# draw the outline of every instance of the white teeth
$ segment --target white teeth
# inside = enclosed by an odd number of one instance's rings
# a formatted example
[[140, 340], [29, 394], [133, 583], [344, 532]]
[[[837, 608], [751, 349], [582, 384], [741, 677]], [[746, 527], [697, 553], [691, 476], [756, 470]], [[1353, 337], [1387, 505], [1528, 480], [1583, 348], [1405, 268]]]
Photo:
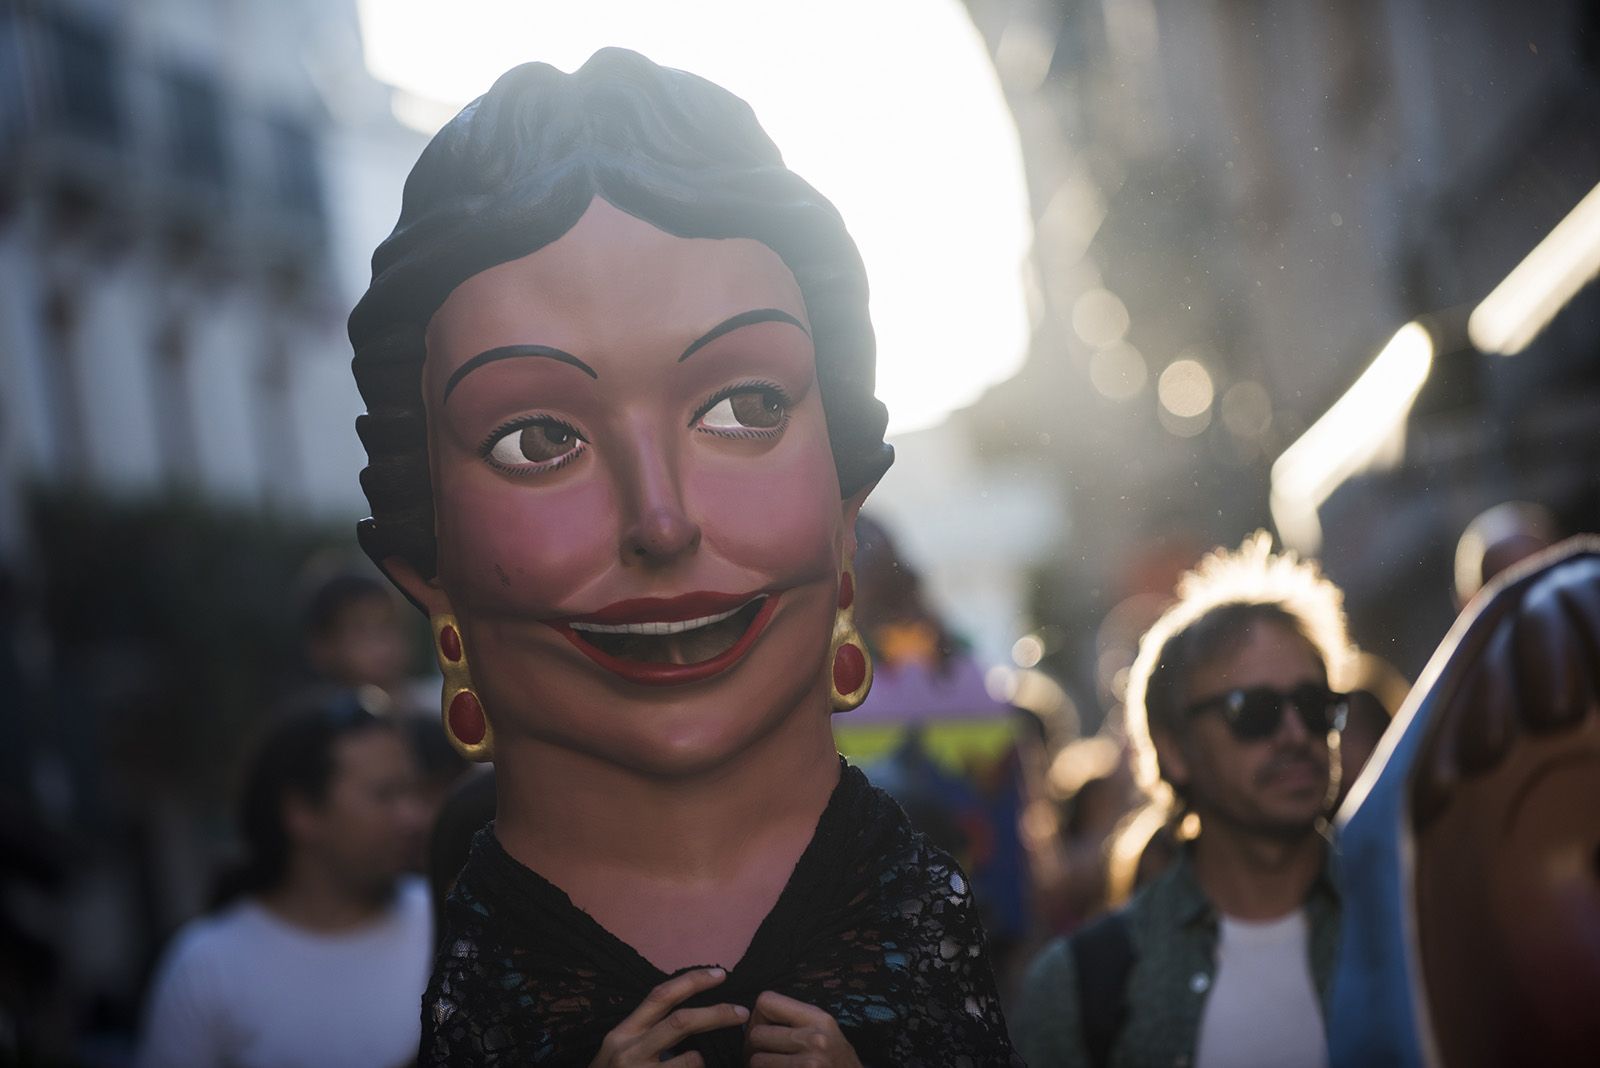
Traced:
[[735, 615], [755, 601], [752, 601], [733, 609], [713, 615], [675, 622], [645, 622], [621, 624], [575, 623], [569, 624], [573, 630], [604, 634], [665, 636], [682, 633], [721, 622]]

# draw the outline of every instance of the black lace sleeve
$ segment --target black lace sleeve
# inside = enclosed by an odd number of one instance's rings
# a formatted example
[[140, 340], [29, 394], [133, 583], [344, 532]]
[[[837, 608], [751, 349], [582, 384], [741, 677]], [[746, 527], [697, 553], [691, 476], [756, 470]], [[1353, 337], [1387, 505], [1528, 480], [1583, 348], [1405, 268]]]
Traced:
[[[459, 884], [447, 903], [445, 925], [436, 955], [434, 972], [424, 997], [419, 1068], [496, 1068], [525, 1065], [587, 1066], [606, 1034], [636, 1007], [656, 981], [650, 975], [633, 976], [628, 968], [607, 967], [605, 945], [582, 945], [569, 937], [583, 927], [561, 913], [563, 908], [576, 912], [565, 898], [543, 902], [551, 927], [542, 938], [530, 938], [520, 923], [500, 923], [494, 911], [467, 886]], [[536, 897], [519, 904], [539, 909]]]
[[781, 991], [830, 1010], [867, 1068], [925, 1065], [943, 1068], [1005, 1068], [1022, 1064], [1011, 1046], [970, 884], [957, 862], [912, 830], [893, 800], [873, 789], [861, 828], [862, 838], [843, 851], [854, 863], [833, 873], [840, 885], [857, 887], [835, 921], [825, 916], [816, 927], [817, 939], [802, 954], [791, 988]]
[[[465, 1066], [471, 1064], [495, 1065], [500, 1042], [474, 1010], [492, 1007], [479, 1005], [472, 992], [481, 988], [488, 977], [480, 963], [477, 947], [465, 939], [453, 938], [449, 946], [441, 946], [435, 961], [435, 970], [424, 996], [421, 1043], [418, 1066]], [[508, 1032], [504, 1046], [514, 1045]]]

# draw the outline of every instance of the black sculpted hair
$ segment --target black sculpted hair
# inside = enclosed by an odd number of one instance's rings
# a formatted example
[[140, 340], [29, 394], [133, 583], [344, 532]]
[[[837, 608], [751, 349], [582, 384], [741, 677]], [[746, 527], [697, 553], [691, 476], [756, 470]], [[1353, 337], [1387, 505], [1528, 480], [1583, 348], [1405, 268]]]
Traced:
[[356, 423], [370, 460], [361, 478], [373, 514], [358, 527], [361, 546], [376, 563], [398, 555], [428, 577], [436, 572], [433, 506], [421, 381], [427, 323], [452, 290], [476, 273], [534, 252], [571, 230], [595, 197], [676, 237], [755, 239], [773, 250], [795, 275], [811, 322], [820, 391], [842, 492], [847, 496], [879, 479], [893, 459], [883, 438], [887, 413], [873, 393], [875, 350], [864, 267], [835, 207], [788, 168], [744, 101], [702, 78], [661, 66], [625, 49], [603, 49], [571, 75], [545, 64], [518, 65], [444, 127], [426, 147], [406, 182], [399, 223], [374, 255], [372, 284], [349, 318], [355, 375], [368, 411]]

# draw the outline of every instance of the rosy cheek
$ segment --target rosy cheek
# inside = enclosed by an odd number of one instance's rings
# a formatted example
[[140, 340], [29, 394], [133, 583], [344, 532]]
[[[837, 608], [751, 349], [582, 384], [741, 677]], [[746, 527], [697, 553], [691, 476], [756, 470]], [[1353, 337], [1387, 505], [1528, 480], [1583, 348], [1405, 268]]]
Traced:
[[570, 609], [575, 593], [616, 559], [616, 505], [605, 482], [594, 479], [571, 480], [563, 486], [540, 489], [476, 472], [439, 489], [440, 575], [453, 597], [470, 602], [481, 611], [503, 609], [544, 615]]
[[843, 521], [835, 462], [824, 438], [808, 436], [808, 440], [785, 442], [786, 447], [757, 464], [717, 462], [700, 465], [687, 486], [701, 526], [703, 542], [719, 556], [773, 576], [797, 581], [814, 580], [830, 573], [836, 565], [835, 550]]

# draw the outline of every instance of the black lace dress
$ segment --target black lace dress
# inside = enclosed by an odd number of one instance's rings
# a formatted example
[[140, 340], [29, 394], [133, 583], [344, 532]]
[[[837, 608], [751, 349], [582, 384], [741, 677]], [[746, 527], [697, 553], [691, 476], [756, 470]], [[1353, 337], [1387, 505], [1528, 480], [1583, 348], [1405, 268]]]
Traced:
[[[1021, 1065], [1009, 1042], [968, 881], [955, 862], [912, 830], [901, 809], [854, 768], [845, 767], [814, 834], [777, 902], [725, 982], [685, 1004], [752, 1003], [770, 989], [824, 1009], [834, 1016], [866, 1068], [925, 1065], [952, 1068]], [[448, 903], [434, 973], [425, 996], [419, 1068], [528, 1065], [588, 1065], [606, 1034], [637, 1007], [650, 990], [669, 978], [572, 903], [564, 892], [508, 856], [487, 828], [480, 833]], [[741, 1065], [742, 1030], [733, 1028], [697, 1036], [676, 1051], [698, 1050], [708, 1068]]]

